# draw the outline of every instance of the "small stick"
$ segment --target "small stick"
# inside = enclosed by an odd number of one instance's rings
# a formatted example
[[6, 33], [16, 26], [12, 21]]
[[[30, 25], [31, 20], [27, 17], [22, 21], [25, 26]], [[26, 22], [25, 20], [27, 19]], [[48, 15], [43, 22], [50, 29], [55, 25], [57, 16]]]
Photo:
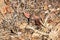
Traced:
[[44, 32], [39, 31], [35, 29], [32, 27], [26, 27], [26, 28], [34, 30], [34, 32], [36, 32], [43, 35], [50, 35]]

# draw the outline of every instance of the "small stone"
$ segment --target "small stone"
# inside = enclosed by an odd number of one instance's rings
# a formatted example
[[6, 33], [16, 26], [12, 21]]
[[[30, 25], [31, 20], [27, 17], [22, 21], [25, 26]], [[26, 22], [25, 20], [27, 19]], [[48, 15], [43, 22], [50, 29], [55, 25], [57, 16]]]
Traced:
[[45, 13], [49, 13], [48, 9], [46, 12], [45, 10]]
[[23, 33], [21, 32], [16, 33], [18, 34], [18, 37]]
[[48, 5], [48, 7], [51, 7], [51, 5]]
[[60, 8], [57, 8], [57, 10], [60, 10]]
[[31, 5], [32, 10], [34, 7], [34, 5]]
[[23, 34], [20, 32], [18, 32], [18, 35]]
[[14, 38], [14, 36], [10, 36], [13, 38]]

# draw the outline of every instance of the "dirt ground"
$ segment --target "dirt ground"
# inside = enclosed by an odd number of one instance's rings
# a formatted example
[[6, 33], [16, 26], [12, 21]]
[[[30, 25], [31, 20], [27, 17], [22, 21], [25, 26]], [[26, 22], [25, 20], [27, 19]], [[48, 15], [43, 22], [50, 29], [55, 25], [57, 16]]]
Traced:
[[0, 40], [60, 40], [60, 0], [0, 0]]

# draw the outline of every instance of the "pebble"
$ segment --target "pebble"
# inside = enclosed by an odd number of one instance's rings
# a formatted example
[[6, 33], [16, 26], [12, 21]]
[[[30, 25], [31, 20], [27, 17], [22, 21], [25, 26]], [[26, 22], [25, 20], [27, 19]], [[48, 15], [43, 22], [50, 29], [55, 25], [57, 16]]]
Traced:
[[48, 9], [46, 12], [45, 10], [45, 13], [49, 13]]
[[57, 8], [57, 10], [60, 10], [60, 8]]
[[21, 32], [16, 33], [18, 34], [19, 37], [22, 33], [23, 32]]
[[48, 7], [51, 7], [53, 5], [48, 5]]

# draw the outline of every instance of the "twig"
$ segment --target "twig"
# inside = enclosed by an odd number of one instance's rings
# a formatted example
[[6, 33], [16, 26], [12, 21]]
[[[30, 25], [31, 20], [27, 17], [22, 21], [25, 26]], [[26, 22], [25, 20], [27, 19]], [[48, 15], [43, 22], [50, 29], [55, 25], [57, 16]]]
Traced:
[[49, 34], [36, 30], [32, 27], [26, 27], [26, 28], [34, 30], [34, 31], [43, 35], [49, 35]]

